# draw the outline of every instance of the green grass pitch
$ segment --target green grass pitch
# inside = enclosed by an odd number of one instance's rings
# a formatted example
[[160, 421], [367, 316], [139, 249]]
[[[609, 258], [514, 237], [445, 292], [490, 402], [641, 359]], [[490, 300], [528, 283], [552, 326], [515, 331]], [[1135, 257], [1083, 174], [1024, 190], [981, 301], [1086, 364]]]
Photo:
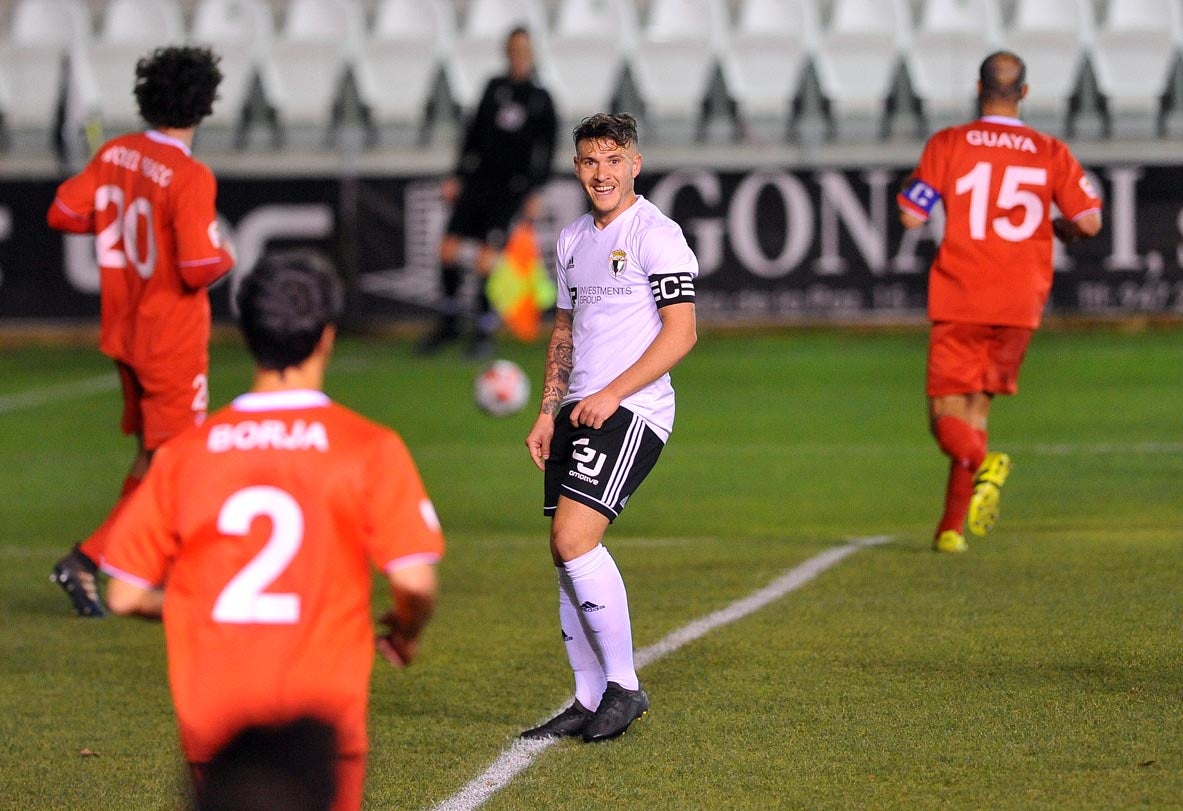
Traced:
[[[925, 339], [921, 332], [705, 332], [675, 376], [680, 412], [671, 444], [606, 540], [627, 580], [638, 649], [751, 593], [816, 554], [865, 535], [891, 535], [889, 543], [859, 551], [779, 601], [678, 649], [641, 670], [653, 711], [621, 740], [603, 745], [556, 743], [487, 803], [488, 809], [1081, 808], [1183, 808], [1183, 332], [1080, 330], [1041, 331], [1030, 348], [1018, 396], [995, 404], [991, 444], [1016, 460], [997, 529], [959, 558], [929, 552], [947, 466], [927, 433], [922, 389]], [[104, 517], [134, 450], [115, 430], [120, 406], [112, 367], [92, 348], [22, 346], [0, 352], [0, 807], [18, 809], [176, 809], [183, 785], [158, 625], [130, 620], [77, 621], [47, 575], [56, 558]], [[418, 361], [402, 340], [342, 340], [326, 385], [334, 398], [400, 430], [419, 463], [448, 535], [440, 607], [415, 666], [401, 673], [375, 665], [367, 808], [425, 809], [446, 799], [485, 770], [523, 729], [564, 704], [571, 682], [556, 626], [554, 580], [540, 508], [540, 478], [523, 449], [533, 410], [500, 421], [477, 413], [470, 394], [475, 367], [453, 357]], [[236, 339], [215, 344], [211, 373], [216, 406], [249, 384], [249, 363]], [[543, 345], [504, 348], [539, 383]]]

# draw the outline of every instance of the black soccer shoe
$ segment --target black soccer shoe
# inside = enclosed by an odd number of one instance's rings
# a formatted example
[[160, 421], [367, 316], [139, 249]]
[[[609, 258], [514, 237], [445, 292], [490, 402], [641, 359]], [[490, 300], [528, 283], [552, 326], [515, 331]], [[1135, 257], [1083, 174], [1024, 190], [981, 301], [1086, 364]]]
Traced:
[[429, 333], [422, 337], [416, 344], [414, 350], [416, 355], [423, 357], [435, 355], [444, 349], [447, 345], [457, 341], [461, 338], [461, 332], [455, 316], [441, 318]]
[[582, 735], [584, 742], [595, 742], [613, 739], [623, 734], [632, 722], [646, 715], [650, 705], [648, 695], [640, 686], [635, 690], [628, 690], [614, 682], [609, 682], [596, 711], [583, 729]]
[[555, 737], [579, 736], [593, 717], [593, 713], [585, 708], [576, 700], [572, 705], [544, 723], [538, 726], [522, 732], [519, 737], [525, 739], [541, 739]]
[[84, 618], [104, 618], [107, 614], [98, 594], [95, 563], [75, 547], [69, 554], [57, 562], [51, 574], [51, 581], [61, 587], [69, 598], [77, 615]]
[[464, 351], [464, 357], [471, 361], [482, 361], [492, 359], [496, 352], [496, 345], [493, 336], [485, 333], [477, 332], [470, 337]]

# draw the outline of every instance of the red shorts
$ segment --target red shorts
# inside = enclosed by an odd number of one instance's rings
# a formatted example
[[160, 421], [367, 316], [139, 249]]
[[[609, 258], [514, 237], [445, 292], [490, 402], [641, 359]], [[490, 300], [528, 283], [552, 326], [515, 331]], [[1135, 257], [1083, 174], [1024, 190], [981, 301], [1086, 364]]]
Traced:
[[984, 325], [950, 322], [936, 322], [931, 326], [927, 370], [926, 393], [930, 397], [982, 392], [1009, 395], [1016, 394], [1019, 370], [1034, 331], [1028, 328]]
[[116, 361], [122, 386], [124, 407], [120, 426], [124, 434], [141, 436], [146, 450], [155, 450], [168, 439], [189, 427], [204, 422], [208, 406], [208, 387], [205, 362], [195, 363], [186, 371], [171, 369], [161, 373], [150, 370], [136, 370], [126, 364]]

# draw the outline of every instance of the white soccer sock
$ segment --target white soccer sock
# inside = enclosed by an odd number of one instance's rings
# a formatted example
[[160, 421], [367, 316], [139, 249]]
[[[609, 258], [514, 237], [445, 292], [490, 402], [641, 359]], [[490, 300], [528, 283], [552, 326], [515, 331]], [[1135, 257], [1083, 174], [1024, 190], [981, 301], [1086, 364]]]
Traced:
[[599, 652], [606, 681], [616, 682], [626, 689], [635, 690], [639, 684], [634, 665], [631, 629], [626, 590], [622, 578], [613, 558], [602, 544], [598, 544], [594, 549], [564, 564], [571, 582], [576, 604], [589, 632], [593, 648]]
[[595, 711], [606, 687], [606, 680], [600, 659], [591, 641], [589, 632], [578, 609], [571, 580], [564, 568], [558, 566], [559, 602], [559, 617], [568, 658], [573, 671], [575, 684], [575, 697], [584, 708]]

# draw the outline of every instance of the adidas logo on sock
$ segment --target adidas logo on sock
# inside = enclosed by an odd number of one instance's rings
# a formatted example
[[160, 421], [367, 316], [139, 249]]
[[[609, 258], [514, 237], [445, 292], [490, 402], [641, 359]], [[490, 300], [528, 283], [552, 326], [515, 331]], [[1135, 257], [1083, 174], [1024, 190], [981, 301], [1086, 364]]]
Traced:
[[560, 629], [564, 643], [566, 642], [573, 641], [573, 637], [567, 634], [564, 629]]
[[602, 610], [604, 606], [596, 604], [590, 601], [585, 601], [578, 607], [585, 613], [593, 613], [597, 611]]

